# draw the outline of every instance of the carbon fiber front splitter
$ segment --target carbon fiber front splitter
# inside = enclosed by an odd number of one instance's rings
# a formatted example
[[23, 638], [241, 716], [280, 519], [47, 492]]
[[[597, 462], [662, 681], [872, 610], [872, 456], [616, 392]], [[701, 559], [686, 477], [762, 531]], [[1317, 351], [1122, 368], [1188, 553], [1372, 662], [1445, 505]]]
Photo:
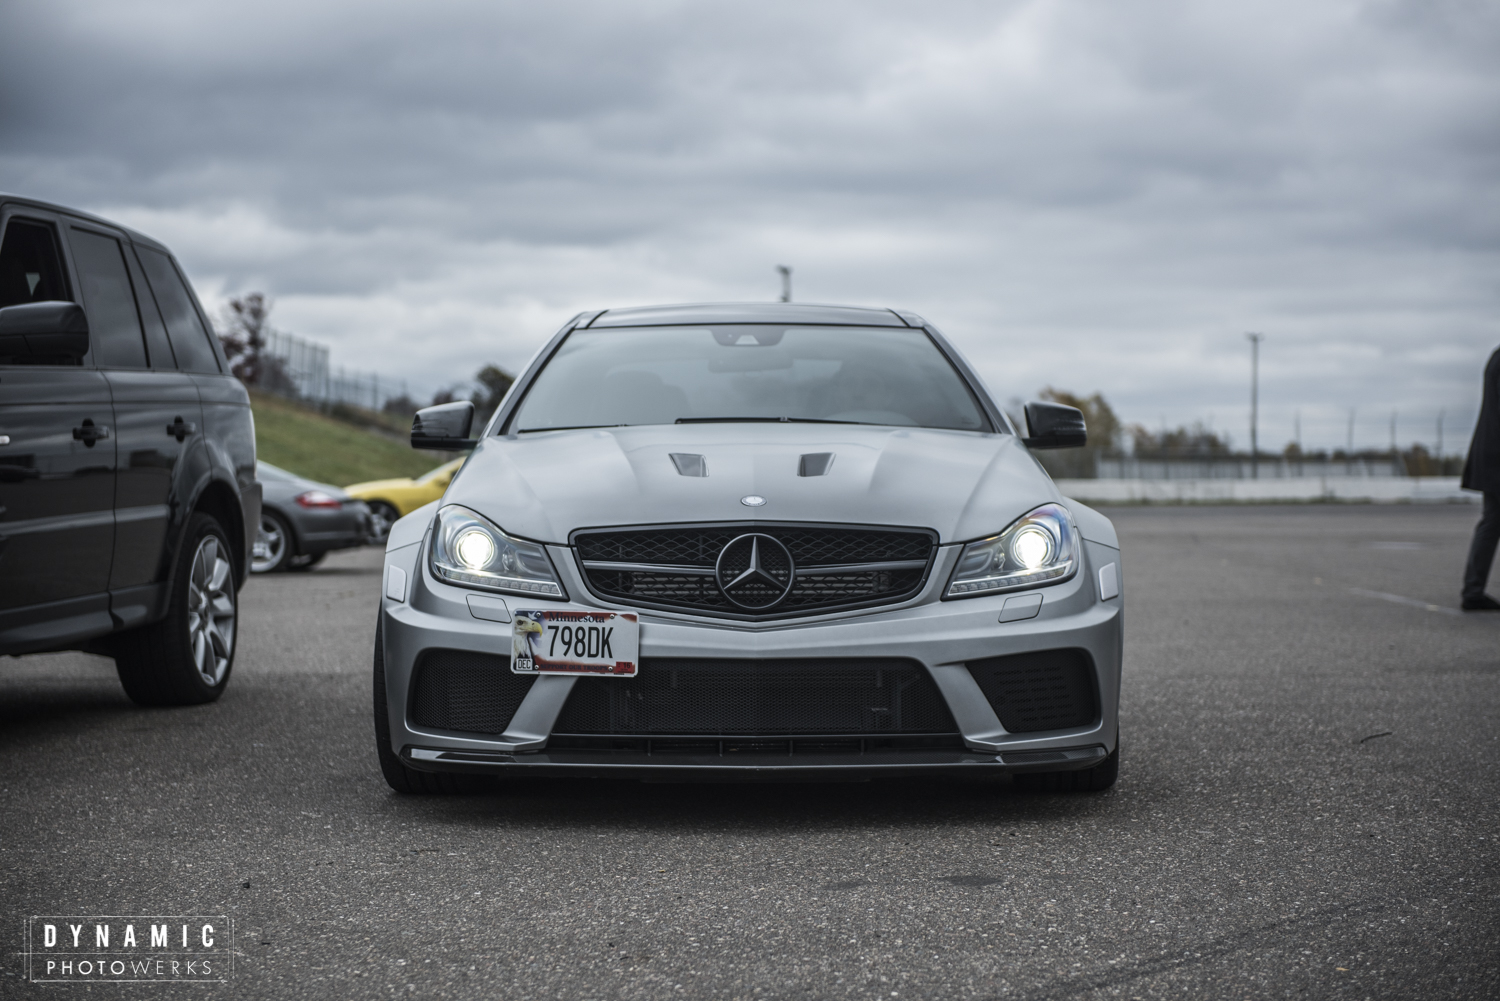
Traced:
[[721, 754], [660, 754], [558, 750], [512, 753], [413, 747], [402, 748], [401, 758], [409, 767], [423, 771], [505, 775], [564, 776], [606, 778], [638, 778], [716, 781], [763, 778], [805, 778], [854, 779], [942, 774], [969, 775], [1081, 770], [1100, 764], [1109, 754], [1102, 745], [1051, 750], [1010, 752], [998, 755], [967, 751], [931, 751], [845, 755], [734, 755], [731, 761]]

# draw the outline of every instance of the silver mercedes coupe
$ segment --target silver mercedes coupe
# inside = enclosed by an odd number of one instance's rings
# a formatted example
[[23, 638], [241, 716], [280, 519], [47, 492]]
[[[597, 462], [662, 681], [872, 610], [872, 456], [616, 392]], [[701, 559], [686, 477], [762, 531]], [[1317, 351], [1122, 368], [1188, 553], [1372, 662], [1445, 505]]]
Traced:
[[413, 422], [414, 447], [473, 450], [441, 499], [398, 520], [389, 533], [374, 658], [374, 720], [380, 764], [389, 785], [401, 792], [447, 792], [472, 787], [474, 774], [691, 778], [1012, 774], [1023, 785], [1054, 791], [1105, 790], [1117, 780], [1123, 601], [1120, 549], [1110, 520], [1059, 492], [1031, 450], [1082, 446], [1086, 432], [1080, 411], [1050, 403], [1027, 404], [1022, 430], [998, 407], [970, 366], [932, 326], [909, 312], [787, 303], [630, 308], [579, 314], [541, 348], [477, 438], [469, 402], [424, 409]]

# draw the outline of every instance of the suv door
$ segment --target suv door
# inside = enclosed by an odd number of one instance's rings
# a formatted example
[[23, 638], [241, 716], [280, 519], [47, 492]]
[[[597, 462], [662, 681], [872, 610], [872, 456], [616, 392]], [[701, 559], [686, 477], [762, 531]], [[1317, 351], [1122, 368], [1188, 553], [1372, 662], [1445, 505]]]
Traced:
[[[0, 358], [0, 652], [15, 653], [47, 647], [57, 639], [104, 634], [112, 628], [107, 591], [113, 557], [115, 444], [109, 385], [93, 363], [98, 351], [91, 350], [80, 365], [27, 365]], [[50, 300], [75, 301], [59, 240], [59, 219], [53, 214], [26, 206], [0, 207], [0, 307]]]
[[234, 542], [244, 556], [240, 565], [246, 567], [260, 518], [260, 485], [256, 482], [254, 428], [247, 391], [232, 372], [196, 298], [173, 258], [163, 251], [138, 243], [136, 249], [168, 332], [179, 368], [190, 376], [197, 387], [202, 406], [205, 435], [216, 444], [223, 458], [232, 463], [243, 506], [245, 538]]
[[68, 239], [96, 344], [97, 362], [109, 383], [113, 397], [116, 447], [114, 556], [109, 581], [113, 611], [125, 629], [149, 620], [164, 601], [176, 536], [183, 524], [194, 483], [183, 455], [197, 442], [203, 420], [197, 389], [191, 378], [178, 370], [161, 317], [132, 248], [124, 234], [92, 221], [69, 220]]

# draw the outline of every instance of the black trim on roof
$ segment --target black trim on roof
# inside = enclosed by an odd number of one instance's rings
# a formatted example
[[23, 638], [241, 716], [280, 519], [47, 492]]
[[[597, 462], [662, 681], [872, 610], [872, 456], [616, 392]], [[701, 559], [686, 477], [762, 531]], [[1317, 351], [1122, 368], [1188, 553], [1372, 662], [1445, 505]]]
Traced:
[[911, 327], [900, 315], [889, 309], [795, 303], [710, 303], [635, 307], [606, 310], [586, 325], [592, 329], [618, 327], [771, 323], [859, 326]]

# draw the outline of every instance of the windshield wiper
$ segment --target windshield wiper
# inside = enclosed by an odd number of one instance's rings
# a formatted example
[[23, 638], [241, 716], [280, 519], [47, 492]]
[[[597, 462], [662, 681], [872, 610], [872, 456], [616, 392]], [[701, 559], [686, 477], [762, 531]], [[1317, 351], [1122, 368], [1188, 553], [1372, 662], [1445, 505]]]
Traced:
[[830, 424], [868, 424], [872, 422], [791, 417], [745, 417], [724, 416], [720, 417], [699, 417], [677, 418], [674, 423], [679, 424], [720, 423], [807, 423]]

